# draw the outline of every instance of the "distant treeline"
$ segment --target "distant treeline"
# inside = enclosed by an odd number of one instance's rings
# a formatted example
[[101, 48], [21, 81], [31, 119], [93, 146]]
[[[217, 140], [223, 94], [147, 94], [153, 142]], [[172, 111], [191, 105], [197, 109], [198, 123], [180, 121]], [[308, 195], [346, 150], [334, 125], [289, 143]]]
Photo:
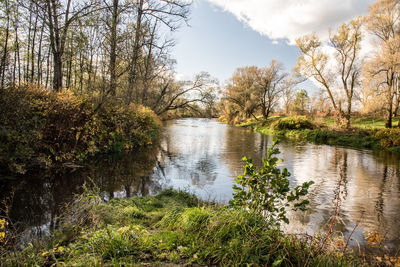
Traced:
[[[273, 60], [268, 67], [262, 67], [250, 66], [238, 68], [229, 81], [225, 88], [223, 101], [220, 106], [221, 115], [228, 121], [235, 123], [243, 121], [251, 117], [256, 118], [262, 115], [265, 121], [272, 112], [278, 112], [285, 115], [292, 114], [334, 115], [336, 127], [347, 129], [351, 127], [351, 117], [355, 109], [363, 114], [385, 117], [385, 126], [391, 129], [393, 117], [400, 116], [400, 14], [400, 2], [396, 0], [377, 0], [369, 6], [369, 14], [363, 17], [359, 17], [341, 25], [334, 31], [329, 31], [329, 39], [325, 42], [313, 33], [296, 39], [296, 44], [300, 51], [300, 55], [291, 75], [283, 71], [282, 64]], [[299, 89], [299, 84], [308, 79], [312, 80], [322, 90], [309, 97], [305, 89]], [[361, 53], [364, 38], [368, 34], [373, 41], [374, 50], [365, 57]]]

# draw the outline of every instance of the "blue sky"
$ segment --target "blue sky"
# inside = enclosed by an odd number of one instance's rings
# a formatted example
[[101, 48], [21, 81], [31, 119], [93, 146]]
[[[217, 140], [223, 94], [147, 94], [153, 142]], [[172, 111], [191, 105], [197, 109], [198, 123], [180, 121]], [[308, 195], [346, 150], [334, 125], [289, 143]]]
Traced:
[[267, 37], [262, 35], [240, 21], [232, 14], [224, 11], [220, 8], [206, 1], [198, 1], [192, 8], [190, 27], [184, 27], [176, 34], [177, 44], [172, 55], [177, 61], [177, 74], [183, 74], [185, 78], [190, 78], [195, 74], [205, 70], [222, 81], [228, 79], [237, 67], [249, 65], [265, 66], [269, 64], [272, 58], [282, 62], [289, 68], [295, 64], [298, 55], [297, 48], [286, 44], [284, 40], [277, 44], [273, 44], [273, 41]]
[[355, 16], [365, 14], [368, 6], [373, 0], [236, 0], [196, 0], [192, 7], [190, 23], [190, 27], [183, 26], [175, 35], [177, 43], [173, 51], [173, 58], [177, 59], [176, 72], [180, 78], [189, 79], [201, 71], [206, 71], [223, 82], [231, 76], [236, 68], [248, 65], [267, 66], [273, 58], [283, 63], [288, 72], [295, 64], [299, 54], [297, 48], [293, 45], [295, 38], [307, 33], [315, 32], [323, 39], [327, 37], [329, 28], [336, 28], [340, 23], [350, 20]]

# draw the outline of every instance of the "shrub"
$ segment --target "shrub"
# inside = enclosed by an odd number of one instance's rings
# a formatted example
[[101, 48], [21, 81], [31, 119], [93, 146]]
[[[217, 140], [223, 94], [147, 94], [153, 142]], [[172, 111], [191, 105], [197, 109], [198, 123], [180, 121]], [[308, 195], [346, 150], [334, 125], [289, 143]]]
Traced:
[[13, 171], [22, 172], [28, 167], [37, 165], [46, 167], [57, 161], [62, 162], [73, 160], [76, 151], [86, 151], [90, 149], [91, 142], [84, 142], [80, 140], [83, 136], [87, 137], [92, 132], [88, 124], [91, 108], [90, 104], [79, 99], [68, 92], [64, 93], [52, 93], [43, 89], [30, 85], [25, 85], [20, 87], [14, 88], [3, 89], [0, 95], [0, 107], [1, 111], [0, 128], [0, 161], [1, 165], [8, 165]]
[[97, 137], [97, 142], [106, 150], [113, 152], [118, 152], [122, 150], [131, 149], [147, 145], [151, 145], [158, 137], [161, 123], [152, 110], [146, 107], [141, 106], [137, 106], [133, 104], [126, 106], [122, 103], [115, 101], [109, 101], [103, 108], [96, 117], [100, 125], [99, 133], [102, 133]]
[[396, 128], [394, 129], [382, 129], [376, 132], [375, 136], [380, 142], [381, 146], [387, 148], [400, 146], [400, 129]]
[[8, 229], [6, 229], [8, 225], [8, 222], [4, 219], [0, 219], [0, 244], [2, 244], [6, 239], [6, 230]]
[[279, 142], [275, 141], [272, 146], [267, 148], [267, 157], [262, 159], [264, 165], [258, 171], [251, 159], [243, 158], [247, 163], [244, 167], [244, 174], [238, 176], [235, 180], [238, 185], [233, 185], [234, 192], [233, 199], [230, 203], [232, 206], [240, 208], [247, 208], [258, 213], [266, 216], [270, 226], [279, 226], [281, 221], [289, 223], [286, 213], [286, 209], [289, 205], [289, 203], [297, 201], [294, 205], [294, 208], [304, 210], [309, 201], [307, 200], [299, 201], [300, 198], [308, 193], [308, 188], [315, 182], [311, 181], [305, 183], [290, 190], [289, 184], [289, 180], [287, 179], [290, 175], [286, 168], [280, 170], [277, 166], [280, 161], [275, 155], [280, 153], [279, 149], [274, 147]]
[[108, 103], [98, 112], [94, 112], [94, 103], [87, 99], [73, 95], [70, 91], [56, 93], [28, 84], [14, 88], [5, 88], [0, 91], [0, 166], [14, 172], [24, 173], [28, 169], [35, 167], [47, 168], [59, 163], [72, 162], [82, 160], [97, 153], [102, 152], [129, 150], [152, 144], [157, 138], [160, 127], [160, 123], [156, 115], [149, 109], [132, 105], [128, 106], [115, 102]]
[[313, 124], [304, 116], [293, 116], [295, 117], [290, 117], [282, 118], [278, 120], [272, 124], [272, 128], [275, 130], [290, 130], [309, 129], [313, 129]]

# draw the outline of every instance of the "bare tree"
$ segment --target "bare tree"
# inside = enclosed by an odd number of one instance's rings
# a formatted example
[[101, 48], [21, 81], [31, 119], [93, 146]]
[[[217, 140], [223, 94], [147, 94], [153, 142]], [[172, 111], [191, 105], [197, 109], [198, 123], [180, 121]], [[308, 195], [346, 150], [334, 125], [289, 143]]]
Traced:
[[63, 87], [63, 57], [65, 50], [67, 37], [70, 29], [74, 22], [75, 22], [82, 17], [86, 16], [92, 12], [97, 5], [95, 1], [80, 1], [66, 0], [65, 2], [60, 0], [44, 0], [42, 1], [33, 1], [37, 8], [38, 14], [48, 28], [48, 35], [50, 42], [50, 46], [53, 58], [53, 90], [58, 91]]
[[[323, 50], [322, 44], [316, 35], [307, 35], [296, 40], [297, 46], [299, 47], [301, 54], [296, 65], [295, 70], [302, 75], [313, 79], [319, 83], [327, 92], [336, 116], [336, 125], [341, 127], [350, 128], [350, 121], [354, 91], [359, 84], [361, 64], [359, 58], [362, 20], [359, 17], [348, 24], [342, 24], [334, 34], [330, 33], [330, 47], [334, 48], [336, 52], [334, 60], [336, 66], [332, 69], [329, 64], [332, 58]], [[344, 95], [345, 101], [344, 106], [340, 97], [334, 95], [334, 90], [338, 87], [342, 96]], [[336, 80], [332, 77], [339, 77], [339, 81]]]
[[[145, 29], [144, 27], [152, 23], [152, 22], [157, 24], [159, 22], [172, 31], [176, 30], [179, 26], [181, 20], [186, 21], [188, 18], [190, 2], [179, 0], [138, 0], [135, 8], [136, 10], [136, 19], [134, 40], [132, 48], [129, 76], [129, 81], [127, 98], [127, 102], [129, 103], [134, 100], [139, 103], [140, 95], [137, 89], [138, 71], [138, 61], [141, 56], [142, 48], [144, 44], [143, 39]], [[136, 92], [135, 99], [133, 99], [133, 94], [136, 88]]]
[[161, 88], [162, 88], [159, 92], [151, 106], [151, 108], [155, 111], [158, 116], [172, 110], [186, 108], [192, 104], [197, 103], [201, 103], [206, 102], [214, 91], [216, 87], [217, 81], [213, 78], [207, 73], [204, 72], [197, 75], [196, 76], [193, 81], [176, 82], [172, 77], [168, 78], [164, 78], [160, 84]]
[[281, 94], [284, 87], [284, 80], [287, 78], [288, 74], [283, 72], [283, 67], [282, 63], [277, 62], [274, 60], [272, 60], [269, 67], [262, 68], [258, 68], [258, 71], [256, 73], [256, 90], [259, 97], [259, 105], [261, 109], [261, 112], [265, 120], [267, 120], [270, 114], [273, 109], [278, 103], [279, 97]]

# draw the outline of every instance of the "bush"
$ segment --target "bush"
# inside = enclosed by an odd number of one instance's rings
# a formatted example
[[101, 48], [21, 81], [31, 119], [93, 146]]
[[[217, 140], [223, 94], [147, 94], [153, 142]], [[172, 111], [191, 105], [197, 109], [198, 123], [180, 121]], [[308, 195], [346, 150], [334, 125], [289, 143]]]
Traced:
[[315, 182], [312, 181], [303, 183], [303, 184], [292, 189], [289, 186], [289, 180], [287, 179], [290, 175], [286, 168], [280, 170], [277, 166], [280, 161], [275, 155], [280, 153], [279, 149], [274, 147], [279, 142], [275, 141], [272, 146], [267, 148], [267, 157], [262, 159], [264, 166], [257, 170], [251, 159], [243, 158], [247, 163], [244, 167], [244, 174], [238, 176], [235, 180], [237, 184], [233, 185], [234, 192], [233, 199], [230, 204], [235, 207], [248, 209], [262, 215], [266, 216], [270, 226], [279, 226], [281, 221], [289, 223], [286, 213], [286, 208], [291, 203], [297, 201], [294, 205], [294, 208], [304, 210], [309, 201], [307, 200], [299, 201], [300, 197], [307, 195], [309, 187]]
[[376, 131], [375, 137], [379, 140], [382, 147], [388, 148], [400, 146], [400, 129], [396, 128], [394, 129], [382, 129], [377, 132]]
[[91, 143], [79, 141], [83, 137], [87, 137], [91, 132], [88, 124], [91, 108], [90, 104], [76, 98], [70, 93], [54, 93], [32, 86], [27, 85], [22, 87], [5, 89], [0, 93], [0, 145], [1, 149], [0, 154], [0, 161], [1, 165], [8, 165], [10, 169], [19, 172], [23, 172], [27, 168], [38, 165], [44, 167], [46, 167], [57, 161], [64, 161], [73, 160], [75, 151], [89, 151]]
[[161, 125], [161, 123], [153, 111], [149, 108], [132, 104], [128, 106], [124, 106], [123, 103], [115, 101], [109, 101], [103, 108], [96, 117], [100, 125], [98, 130], [99, 134], [97, 141], [106, 151], [117, 152], [124, 150], [131, 149], [152, 144], [157, 139]]
[[274, 130], [293, 130], [308, 129], [312, 129], [314, 128], [312, 123], [304, 116], [295, 116], [293, 117], [288, 117], [280, 119], [271, 125]]
[[47, 168], [53, 166], [57, 163], [73, 162], [81, 160], [100, 152], [128, 150], [152, 144], [158, 135], [160, 124], [156, 115], [149, 109], [132, 105], [126, 106], [113, 102], [106, 105], [97, 113], [94, 112], [94, 103], [87, 99], [73, 95], [70, 91], [55, 93], [30, 84], [19, 87], [0, 90], [0, 166], [14, 172], [24, 173], [28, 169], [35, 167]]

